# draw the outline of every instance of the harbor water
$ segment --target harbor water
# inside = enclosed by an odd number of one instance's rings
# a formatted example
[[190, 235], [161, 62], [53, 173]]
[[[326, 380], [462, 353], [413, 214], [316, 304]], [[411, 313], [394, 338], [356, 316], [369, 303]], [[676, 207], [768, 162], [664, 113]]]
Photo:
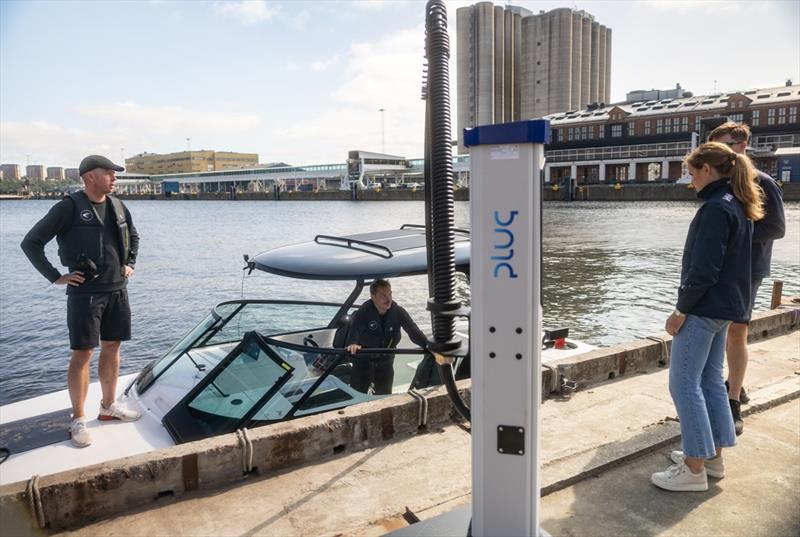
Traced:
[[[171, 201], [127, 201], [141, 239], [138, 262], [129, 289], [133, 318], [133, 340], [123, 345], [122, 373], [133, 372], [163, 353], [208, 313], [213, 304], [242, 297], [343, 301], [352, 287], [348, 284], [293, 280], [257, 272], [244, 278], [242, 256], [282, 245], [311, 240], [318, 234], [341, 235], [398, 227], [405, 223], [424, 223], [423, 202], [369, 202]], [[545, 328], [569, 327], [573, 337], [595, 345], [610, 345], [662, 332], [664, 320], [674, 307], [684, 238], [697, 206], [694, 202], [568, 203], [545, 203], [544, 222], [544, 298]], [[53, 205], [53, 201], [0, 201], [0, 405], [65, 388], [69, 355], [64, 288], [50, 285], [29, 263], [18, 246], [25, 233]], [[775, 243], [771, 277], [761, 286], [756, 309], [768, 308], [772, 279], [784, 280], [784, 294], [800, 294], [800, 203], [787, 203], [787, 237]], [[425, 278], [397, 280], [394, 291], [396, 301], [406, 307], [421, 326], [427, 324]], [[469, 203], [456, 203], [456, 226], [469, 227]], [[57, 263], [55, 240], [46, 248], [52, 262]], [[468, 300], [466, 283], [461, 284], [459, 294]], [[93, 380], [96, 376], [96, 358], [93, 365]]]

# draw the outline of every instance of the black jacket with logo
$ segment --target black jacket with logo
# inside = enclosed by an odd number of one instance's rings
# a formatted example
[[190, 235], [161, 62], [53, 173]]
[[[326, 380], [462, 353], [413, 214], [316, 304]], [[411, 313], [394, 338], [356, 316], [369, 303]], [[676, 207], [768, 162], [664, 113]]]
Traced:
[[[405, 309], [393, 302], [382, 320], [374, 304], [371, 299], [363, 303], [353, 316], [350, 329], [348, 334], [346, 346], [357, 344], [364, 348], [395, 348], [402, 337], [401, 328], [407, 332], [411, 340], [420, 347], [425, 348], [427, 344], [427, 338], [410, 316]], [[389, 359], [393, 355], [382, 355], [381, 357], [375, 356], [374, 359]]]
[[737, 322], [747, 322], [749, 318], [751, 283], [751, 254], [753, 223], [747, 219], [742, 205], [735, 197], [727, 179], [721, 179], [706, 186], [697, 195], [706, 201], [697, 212], [690, 226], [683, 251], [681, 281], [676, 308], [682, 313]]
[[[83, 191], [66, 197], [54, 205], [50, 210], [26, 235], [20, 247], [37, 270], [52, 283], [62, 275], [45, 256], [44, 246], [54, 238], [58, 239], [60, 260], [70, 271], [79, 269], [81, 255], [95, 262], [99, 277], [80, 286], [67, 286], [67, 293], [100, 293], [125, 288], [126, 280], [122, 275], [122, 266], [135, 266], [138, 250], [139, 238], [128, 209], [117, 199], [107, 196], [104, 204], [95, 204], [89, 201]], [[101, 216], [98, 209], [104, 209], [105, 220]], [[119, 210], [124, 211], [122, 215], [116, 214]]]

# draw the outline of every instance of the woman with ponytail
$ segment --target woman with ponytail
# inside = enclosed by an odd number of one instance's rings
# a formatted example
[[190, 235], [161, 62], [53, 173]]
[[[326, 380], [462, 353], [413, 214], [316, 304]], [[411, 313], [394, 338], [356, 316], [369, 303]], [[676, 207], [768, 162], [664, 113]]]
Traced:
[[669, 390], [679, 415], [683, 450], [670, 453], [673, 464], [666, 471], [653, 473], [651, 482], [662, 489], [677, 491], [703, 491], [708, 489], [707, 477], [723, 478], [725, 472], [721, 451], [736, 444], [733, 420], [723, 377], [725, 342], [728, 324], [749, 321], [751, 284], [751, 243], [754, 220], [763, 217], [762, 194], [755, 180], [756, 172], [747, 156], [735, 153], [727, 145], [711, 142], [700, 146], [685, 158], [693, 184], [703, 202], [690, 225], [683, 253], [680, 287], [675, 312], [667, 319], [665, 329], [673, 337], [670, 360]]

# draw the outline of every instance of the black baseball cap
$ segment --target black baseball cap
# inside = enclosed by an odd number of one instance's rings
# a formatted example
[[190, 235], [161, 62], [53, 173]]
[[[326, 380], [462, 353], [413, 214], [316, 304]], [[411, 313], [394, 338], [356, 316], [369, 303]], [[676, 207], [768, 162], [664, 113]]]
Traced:
[[97, 168], [101, 168], [120, 172], [124, 171], [124, 168], [115, 164], [105, 156], [97, 155], [89, 155], [82, 160], [79, 166], [79, 176]]

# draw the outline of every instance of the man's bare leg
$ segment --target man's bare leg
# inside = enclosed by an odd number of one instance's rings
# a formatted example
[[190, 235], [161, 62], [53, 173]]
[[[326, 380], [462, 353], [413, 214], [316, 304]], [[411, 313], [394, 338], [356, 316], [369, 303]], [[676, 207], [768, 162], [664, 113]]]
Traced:
[[726, 350], [728, 369], [729, 399], [739, 401], [747, 366], [748, 358], [747, 338], [748, 336], [748, 325], [743, 323], [732, 323], [729, 327], [727, 335]]
[[68, 389], [72, 406], [73, 418], [80, 418], [84, 417], [84, 407], [90, 381], [90, 361], [95, 349], [81, 349], [72, 351], [68, 372]]
[[104, 341], [101, 341], [101, 348], [98, 367], [98, 373], [102, 390], [102, 405], [107, 408], [111, 406], [116, 398], [116, 390], [120, 366], [120, 341]]

